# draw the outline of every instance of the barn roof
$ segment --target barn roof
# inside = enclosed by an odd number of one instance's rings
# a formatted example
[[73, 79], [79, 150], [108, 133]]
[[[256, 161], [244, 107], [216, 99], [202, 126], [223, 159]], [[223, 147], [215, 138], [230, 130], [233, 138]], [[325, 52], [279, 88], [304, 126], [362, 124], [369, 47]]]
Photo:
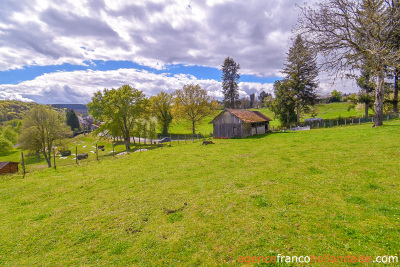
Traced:
[[18, 162], [13, 162], [7, 161], [9, 162], [0, 162], [0, 169], [2, 169], [2, 168], [10, 163], [19, 164]]
[[233, 115], [240, 119], [246, 123], [254, 123], [261, 122], [272, 121], [272, 119], [271, 119], [260, 112], [259, 111], [255, 111], [238, 109], [226, 109], [215, 117], [210, 123], [211, 123], [224, 112], [227, 111], [231, 113]]

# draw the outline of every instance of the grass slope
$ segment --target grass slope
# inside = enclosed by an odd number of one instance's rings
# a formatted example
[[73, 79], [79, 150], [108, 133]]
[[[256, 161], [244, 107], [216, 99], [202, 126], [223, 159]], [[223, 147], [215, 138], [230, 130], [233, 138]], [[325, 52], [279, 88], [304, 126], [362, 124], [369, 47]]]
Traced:
[[[338, 103], [322, 104], [314, 106], [318, 111], [317, 117], [320, 117], [324, 119], [335, 119], [340, 117], [344, 118], [351, 117], [361, 117], [364, 115], [363, 111], [358, 111], [354, 109], [348, 110], [349, 103], [343, 102]], [[190, 122], [184, 121], [173, 121], [169, 130], [172, 134], [191, 134], [191, 126]], [[213, 132], [213, 125], [209, 123], [213, 118], [221, 112], [221, 110], [216, 110], [214, 114], [203, 119], [201, 124], [196, 126], [196, 133], [200, 132], [200, 133], [208, 135]], [[280, 126], [280, 121], [275, 118], [273, 112], [266, 108], [259, 109], [253, 109], [259, 111], [267, 116], [273, 120], [270, 123], [271, 126]], [[303, 120], [306, 118], [310, 118], [310, 114], [302, 114]], [[370, 116], [374, 112], [370, 110]]]
[[383, 127], [371, 128], [371, 124], [289, 133], [278, 133], [246, 139], [230, 140], [215, 140], [215, 145], [201, 146], [199, 142], [136, 153], [117, 159], [110, 158], [82, 166], [66, 166], [55, 170], [49, 169], [29, 174], [23, 179], [15, 175], [0, 177], [0, 264], [19, 266], [42, 265], [134, 265], [145, 266], [168, 265], [222, 265], [226, 262], [235, 263], [240, 255], [263, 256], [282, 255], [322, 255], [328, 253], [332, 255], [399, 255], [400, 213], [400, 179], [399, 156], [400, 120], [387, 122]]

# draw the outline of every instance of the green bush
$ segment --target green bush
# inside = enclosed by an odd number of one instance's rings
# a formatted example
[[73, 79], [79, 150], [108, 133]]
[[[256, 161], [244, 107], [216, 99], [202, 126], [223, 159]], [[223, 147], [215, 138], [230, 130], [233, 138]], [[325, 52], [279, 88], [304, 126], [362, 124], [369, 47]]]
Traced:
[[0, 136], [0, 154], [4, 154], [12, 152], [13, 148], [13, 144], [8, 140], [6, 139], [2, 136]]

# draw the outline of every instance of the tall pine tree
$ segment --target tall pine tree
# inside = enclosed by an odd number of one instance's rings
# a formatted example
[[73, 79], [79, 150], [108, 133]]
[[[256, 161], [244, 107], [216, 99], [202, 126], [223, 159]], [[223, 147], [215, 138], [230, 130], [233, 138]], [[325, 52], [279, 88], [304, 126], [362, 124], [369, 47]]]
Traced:
[[225, 107], [230, 108], [235, 108], [239, 99], [238, 82], [240, 78], [239, 70], [241, 66], [235, 62], [233, 58], [227, 57], [224, 62], [221, 69], [222, 73], [222, 91], [224, 95], [224, 101]]
[[308, 112], [311, 106], [314, 105], [317, 98], [316, 91], [318, 84], [317, 78], [318, 74], [318, 70], [316, 62], [316, 56], [306, 47], [303, 39], [298, 35], [295, 40], [287, 55], [286, 63], [283, 72], [286, 76], [285, 79], [289, 87], [293, 92], [293, 98], [294, 96], [298, 125], [300, 122], [300, 115], [301, 111]]
[[78, 131], [80, 127], [79, 119], [78, 118], [74, 110], [72, 109], [68, 109], [66, 113], [66, 124], [70, 127], [72, 131]]

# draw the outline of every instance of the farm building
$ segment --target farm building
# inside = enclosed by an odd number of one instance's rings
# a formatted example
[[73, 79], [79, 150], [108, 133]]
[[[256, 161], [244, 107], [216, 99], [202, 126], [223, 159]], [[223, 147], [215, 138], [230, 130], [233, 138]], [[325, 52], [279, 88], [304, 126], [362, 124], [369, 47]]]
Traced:
[[3, 174], [14, 173], [18, 172], [18, 162], [0, 162], [0, 174]]
[[230, 109], [226, 109], [216, 116], [210, 123], [213, 123], [213, 134], [214, 138], [248, 137], [249, 136], [266, 133], [269, 129], [269, 121], [273, 121], [263, 114], [257, 111], [246, 110]]

